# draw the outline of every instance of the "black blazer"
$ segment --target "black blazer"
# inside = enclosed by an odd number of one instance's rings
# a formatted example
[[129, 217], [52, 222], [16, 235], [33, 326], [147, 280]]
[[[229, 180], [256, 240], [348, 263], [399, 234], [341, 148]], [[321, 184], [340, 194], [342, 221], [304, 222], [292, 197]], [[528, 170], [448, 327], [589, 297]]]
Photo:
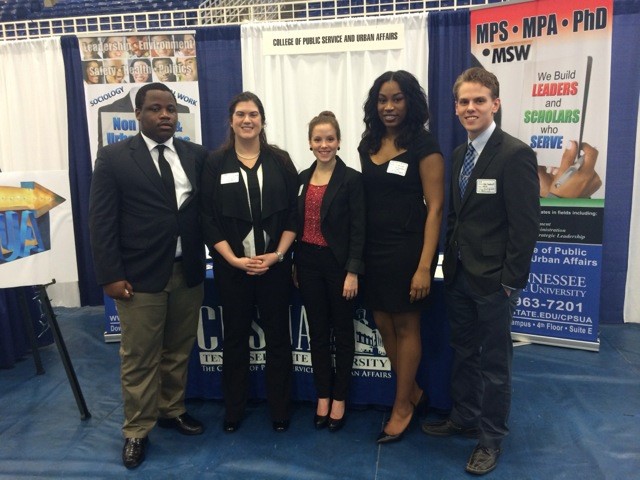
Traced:
[[200, 175], [207, 151], [199, 145], [174, 138], [173, 142], [183, 168], [192, 186], [192, 193], [177, 211], [168, 201], [162, 181], [142, 136], [138, 134], [128, 139], [102, 148], [98, 152], [92, 179], [89, 212], [90, 237], [97, 280], [102, 285], [121, 280], [128, 280], [137, 292], [159, 292], [165, 287], [172, 273], [178, 235], [181, 237], [183, 263], [187, 284], [193, 287], [204, 280], [204, 247], [198, 213]]
[[[539, 199], [539, 183], [535, 153], [527, 145], [496, 127], [476, 163], [465, 192], [465, 196], [461, 200], [458, 180], [467, 146], [466, 143], [457, 147], [453, 154], [449, 209], [443, 269], [446, 283], [450, 283], [454, 277], [459, 258], [463, 266], [472, 289], [483, 296], [498, 291], [502, 285], [515, 288], [524, 288], [527, 284], [531, 258], [538, 236], [540, 208]], [[485, 193], [479, 193], [484, 187]]]
[[[345, 271], [360, 274], [364, 274], [363, 248], [364, 249], [366, 214], [365, 207], [364, 190], [360, 172], [346, 166], [341, 159], [337, 157], [337, 162], [327, 187], [321, 206], [321, 231], [331, 251], [340, 265], [344, 266]], [[302, 171], [299, 176], [299, 181], [302, 186], [298, 200], [298, 209], [299, 229], [298, 240], [302, 240], [304, 224], [305, 201], [309, 183], [317, 164], [315, 161], [310, 168]]]
[[[218, 151], [211, 153], [205, 163], [201, 182], [202, 195], [201, 199], [204, 240], [215, 262], [226, 262], [222, 256], [218, 254], [213, 245], [226, 239], [237, 258], [245, 256], [242, 242], [252, 229], [252, 220], [247, 190], [241, 174], [239, 164], [233, 149]], [[297, 227], [296, 210], [296, 197], [298, 184], [296, 169], [287, 153], [282, 150], [283, 158], [279, 159], [271, 152], [263, 150], [260, 157], [262, 165], [262, 225], [269, 238], [269, 242], [266, 246], [266, 252], [276, 251], [281, 235], [285, 230], [296, 232]]]

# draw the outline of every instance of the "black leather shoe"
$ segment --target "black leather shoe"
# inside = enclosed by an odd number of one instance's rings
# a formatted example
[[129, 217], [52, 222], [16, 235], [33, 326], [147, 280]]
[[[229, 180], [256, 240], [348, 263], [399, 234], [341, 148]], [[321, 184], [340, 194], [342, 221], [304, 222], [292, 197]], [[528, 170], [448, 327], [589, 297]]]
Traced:
[[478, 427], [465, 427], [457, 424], [449, 419], [431, 423], [426, 423], [422, 425], [422, 431], [428, 435], [445, 437], [448, 436], [460, 435], [469, 438], [479, 438], [480, 433]]
[[239, 429], [240, 423], [239, 421], [229, 421], [225, 420], [223, 423], [223, 431], [227, 433], [233, 433], [237, 431]]
[[473, 451], [470, 457], [465, 470], [470, 473], [477, 475], [483, 475], [490, 472], [496, 468], [498, 458], [500, 454], [500, 449], [496, 449], [477, 445]]
[[328, 425], [328, 430], [331, 432], [336, 432], [340, 430], [344, 425], [345, 423], [346, 413], [342, 418], [338, 419], [334, 419], [330, 417], [329, 416]]
[[273, 421], [273, 424], [272, 424], [274, 431], [279, 432], [283, 432], [287, 431], [290, 425], [290, 421], [288, 420], [283, 420], [281, 421]]
[[185, 412], [183, 414], [173, 418], [162, 418], [158, 419], [158, 426], [162, 428], [172, 428], [185, 435], [199, 435], [203, 433], [204, 429], [203, 424], [199, 421], [195, 419]]
[[144, 461], [146, 452], [146, 448], [148, 441], [147, 437], [142, 438], [126, 438], [122, 453], [122, 458], [124, 466], [128, 469], [133, 469], [139, 466]]
[[317, 430], [319, 430], [325, 428], [329, 423], [329, 415], [325, 415], [323, 416], [315, 414], [314, 417], [314, 425]]

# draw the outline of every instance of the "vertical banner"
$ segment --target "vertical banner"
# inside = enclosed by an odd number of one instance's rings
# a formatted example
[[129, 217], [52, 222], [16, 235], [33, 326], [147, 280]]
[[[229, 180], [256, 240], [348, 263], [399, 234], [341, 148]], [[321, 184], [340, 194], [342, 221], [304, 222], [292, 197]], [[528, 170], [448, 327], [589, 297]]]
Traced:
[[541, 0], [476, 10], [471, 13], [471, 50], [475, 63], [495, 73], [500, 82], [502, 106], [495, 120], [505, 130], [531, 146], [537, 154], [541, 187], [541, 220], [539, 240], [533, 255], [529, 284], [522, 294], [514, 316], [512, 330], [514, 338], [597, 351], [599, 347], [598, 333], [604, 200], [605, 196], [613, 9], [613, 0], [570, 0], [562, 2]]
[[179, 120], [176, 136], [183, 139], [201, 143], [200, 110], [195, 34], [191, 31], [172, 32], [167, 31], [130, 34], [120, 34], [97, 37], [79, 37], [80, 49], [82, 57], [83, 73], [92, 158], [96, 159], [97, 148], [123, 140], [138, 133], [138, 127], [135, 115], [135, 96], [140, 86], [153, 82], [161, 82], [170, 87], [177, 99]]
[[[91, 144], [91, 155], [94, 160], [100, 147], [121, 141], [138, 133], [138, 124], [135, 113], [135, 95], [142, 85], [154, 82], [164, 83], [172, 90], [177, 100], [178, 118], [176, 137], [201, 144], [200, 108], [195, 33], [191, 31], [159, 31], [152, 32], [79, 37], [89, 133]], [[105, 341], [119, 341], [120, 325], [114, 302], [105, 296]]]

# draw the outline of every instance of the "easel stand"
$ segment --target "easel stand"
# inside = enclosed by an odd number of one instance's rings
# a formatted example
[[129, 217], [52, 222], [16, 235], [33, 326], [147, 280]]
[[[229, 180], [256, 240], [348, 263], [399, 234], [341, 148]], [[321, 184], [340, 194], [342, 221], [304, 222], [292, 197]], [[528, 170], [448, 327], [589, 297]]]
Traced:
[[[46, 285], [39, 285], [34, 287], [38, 295], [38, 299], [44, 307], [44, 312], [52, 332], [53, 337], [59, 353], [78, 407], [80, 411], [81, 420], [88, 420], [91, 416], [85, 401], [76, 375], [73, 367], [52, 306], [46, 290]], [[34, 351], [34, 357], [39, 360], [39, 356], [36, 345]], [[32, 325], [29, 311], [27, 310], [28, 320], [30, 325]], [[55, 283], [54, 279], [49, 285]], [[38, 365], [38, 360], [35, 364]], [[33, 332], [33, 325], [31, 328]], [[40, 369], [42, 367], [40, 362]]]

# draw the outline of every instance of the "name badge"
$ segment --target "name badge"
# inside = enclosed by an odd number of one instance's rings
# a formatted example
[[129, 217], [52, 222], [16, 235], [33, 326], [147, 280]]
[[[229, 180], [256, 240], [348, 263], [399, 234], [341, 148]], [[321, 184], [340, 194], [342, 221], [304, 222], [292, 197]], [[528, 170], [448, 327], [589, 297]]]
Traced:
[[496, 179], [477, 179], [476, 186], [476, 194], [497, 194], [497, 183]]
[[405, 176], [408, 168], [408, 164], [404, 162], [400, 162], [395, 160], [391, 160], [388, 164], [387, 173], [403, 176]]
[[234, 183], [238, 183], [239, 181], [239, 172], [234, 172], [230, 173], [226, 173], [221, 175], [221, 179], [220, 181], [221, 185]]
[[299, 196], [301, 195], [304, 187], [304, 185], [300, 185], [298, 195]]

